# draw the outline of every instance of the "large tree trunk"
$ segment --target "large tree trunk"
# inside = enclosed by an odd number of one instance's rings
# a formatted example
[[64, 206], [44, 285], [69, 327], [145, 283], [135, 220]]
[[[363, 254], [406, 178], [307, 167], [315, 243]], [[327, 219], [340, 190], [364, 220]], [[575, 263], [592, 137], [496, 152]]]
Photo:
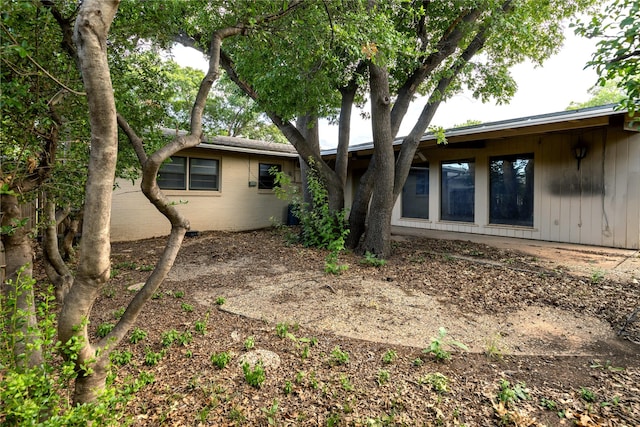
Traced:
[[390, 116], [391, 108], [391, 100], [388, 81], [389, 77], [386, 69], [372, 63], [369, 68], [370, 74], [371, 105], [373, 140], [375, 152], [374, 165], [375, 180], [373, 186], [373, 193], [365, 237], [359, 249], [363, 252], [369, 251], [381, 258], [389, 257], [391, 247], [390, 243], [391, 215], [394, 201], [393, 192], [395, 164]]
[[[357, 249], [366, 230], [366, 222], [369, 209], [369, 205], [374, 184], [374, 167], [370, 166], [360, 180], [359, 185], [354, 197], [349, 215], [349, 232], [345, 244], [346, 248]], [[375, 154], [370, 162], [375, 163]]]
[[[115, 103], [107, 58], [107, 35], [120, 1], [85, 0], [80, 7], [74, 30], [74, 40], [77, 47], [78, 57], [88, 102], [91, 133], [91, 146], [85, 200], [85, 219], [83, 225], [83, 237], [80, 244], [80, 258], [76, 278], [67, 296], [59, 317], [59, 339], [65, 344], [75, 336], [81, 340], [82, 347], [78, 352], [76, 365], [78, 374], [75, 385], [74, 403], [92, 402], [104, 385], [108, 352], [97, 354], [96, 349], [89, 341], [87, 325], [93, 303], [99, 292], [108, 279], [110, 272], [110, 213], [117, 154], [117, 124]], [[91, 374], [81, 367], [87, 365], [92, 369]]]
[[34, 252], [31, 239], [25, 226], [16, 225], [22, 220], [20, 207], [17, 196], [13, 194], [1, 194], [0, 199], [1, 225], [5, 227], [11, 227], [12, 231], [7, 233], [2, 233], [2, 242], [5, 252], [6, 281], [2, 283], [2, 290], [3, 298], [11, 300], [15, 299], [16, 309], [24, 311], [25, 315], [8, 323], [11, 330], [7, 331], [11, 336], [23, 338], [14, 340], [13, 350], [16, 366], [24, 368], [37, 366], [43, 362], [42, 351], [36, 345], [31, 351], [27, 348], [38, 339], [37, 321], [35, 313], [34, 292], [32, 279]]

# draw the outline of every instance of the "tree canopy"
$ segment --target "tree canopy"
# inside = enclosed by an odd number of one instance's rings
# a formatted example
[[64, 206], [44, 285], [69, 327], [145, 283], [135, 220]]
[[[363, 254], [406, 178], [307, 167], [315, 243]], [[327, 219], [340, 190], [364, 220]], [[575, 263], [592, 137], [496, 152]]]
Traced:
[[608, 81], [614, 81], [625, 94], [624, 98], [619, 103], [620, 108], [627, 109], [630, 115], [634, 116], [640, 107], [640, 3], [636, 0], [613, 0], [607, 4], [603, 11], [592, 16], [590, 20], [576, 24], [576, 33], [585, 37], [598, 39], [595, 52], [587, 65], [594, 68], [600, 76], [598, 82], [600, 86], [606, 86]]

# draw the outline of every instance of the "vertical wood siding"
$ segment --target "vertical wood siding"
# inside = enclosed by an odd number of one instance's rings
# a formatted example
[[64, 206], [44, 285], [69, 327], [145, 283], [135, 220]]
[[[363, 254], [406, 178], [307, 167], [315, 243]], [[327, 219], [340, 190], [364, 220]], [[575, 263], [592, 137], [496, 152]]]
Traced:
[[[393, 225], [572, 243], [635, 249], [640, 247], [640, 133], [623, 130], [620, 125], [508, 138], [487, 141], [483, 149], [458, 149], [451, 147], [440, 147], [420, 150], [428, 159], [430, 166], [430, 219], [422, 220], [401, 217], [401, 199], [396, 203], [392, 218]], [[490, 156], [534, 153], [534, 227], [526, 227], [489, 224], [489, 160]], [[473, 223], [440, 222], [440, 162], [474, 157], [476, 163], [475, 188], [475, 219]], [[586, 158], [581, 161], [579, 170], [572, 148], [579, 143], [587, 144], [588, 150]]]

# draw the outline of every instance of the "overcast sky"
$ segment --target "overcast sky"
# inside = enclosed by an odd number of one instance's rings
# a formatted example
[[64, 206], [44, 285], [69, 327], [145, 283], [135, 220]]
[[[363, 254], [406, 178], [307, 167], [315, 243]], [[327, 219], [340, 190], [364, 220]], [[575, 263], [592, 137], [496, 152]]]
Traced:
[[[595, 48], [595, 41], [585, 39], [575, 36], [571, 30], [567, 30], [565, 43], [561, 51], [546, 61], [541, 68], [527, 62], [513, 68], [512, 73], [518, 85], [518, 91], [508, 105], [483, 104], [468, 94], [457, 95], [440, 106], [431, 124], [448, 128], [472, 120], [479, 120], [483, 122], [489, 122], [534, 115], [562, 111], [573, 101], [582, 102], [590, 98], [587, 90], [596, 84], [597, 76], [592, 68], [583, 69]], [[194, 50], [178, 46], [173, 51], [174, 59], [182, 65], [206, 70], [207, 64], [200, 54]], [[352, 120], [351, 143], [354, 144], [371, 141], [371, 126], [369, 122], [362, 119], [359, 111], [355, 111]], [[320, 137], [322, 148], [332, 148], [337, 144], [337, 126], [330, 126], [325, 122], [320, 124]], [[407, 135], [422, 109], [422, 105], [418, 105], [407, 113], [398, 136]]]

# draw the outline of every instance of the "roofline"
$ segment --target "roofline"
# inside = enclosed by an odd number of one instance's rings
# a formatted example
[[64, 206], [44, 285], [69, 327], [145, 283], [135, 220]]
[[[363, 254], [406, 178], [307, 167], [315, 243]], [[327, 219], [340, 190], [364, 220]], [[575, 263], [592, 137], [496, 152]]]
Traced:
[[[445, 137], [449, 138], [462, 136], [477, 135], [481, 136], [486, 133], [512, 129], [543, 125], [602, 117], [606, 117], [618, 114], [623, 114], [627, 112], [623, 110], [615, 110], [616, 104], [608, 104], [603, 106], [591, 107], [575, 110], [567, 110], [563, 111], [523, 117], [456, 128], [450, 128], [445, 130]], [[373, 141], [349, 146], [349, 152], [353, 152], [373, 149]], [[436, 136], [431, 132], [427, 132], [420, 138], [420, 142], [433, 141], [437, 140]], [[337, 148], [322, 150], [322, 155], [325, 156], [337, 154]], [[406, 136], [396, 138], [393, 142], [394, 146], [402, 144]]]
[[[289, 144], [283, 144], [245, 138], [225, 136], [207, 136], [203, 134], [201, 141], [195, 148], [260, 155], [293, 158], [297, 158], [298, 154], [294, 147]], [[188, 131], [163, 128], [162, 131], [166, 136], [184, 136], [188, 134]], [[242, 144], [252, 145], [255, 147], [245, 146], [239, 146]]]

